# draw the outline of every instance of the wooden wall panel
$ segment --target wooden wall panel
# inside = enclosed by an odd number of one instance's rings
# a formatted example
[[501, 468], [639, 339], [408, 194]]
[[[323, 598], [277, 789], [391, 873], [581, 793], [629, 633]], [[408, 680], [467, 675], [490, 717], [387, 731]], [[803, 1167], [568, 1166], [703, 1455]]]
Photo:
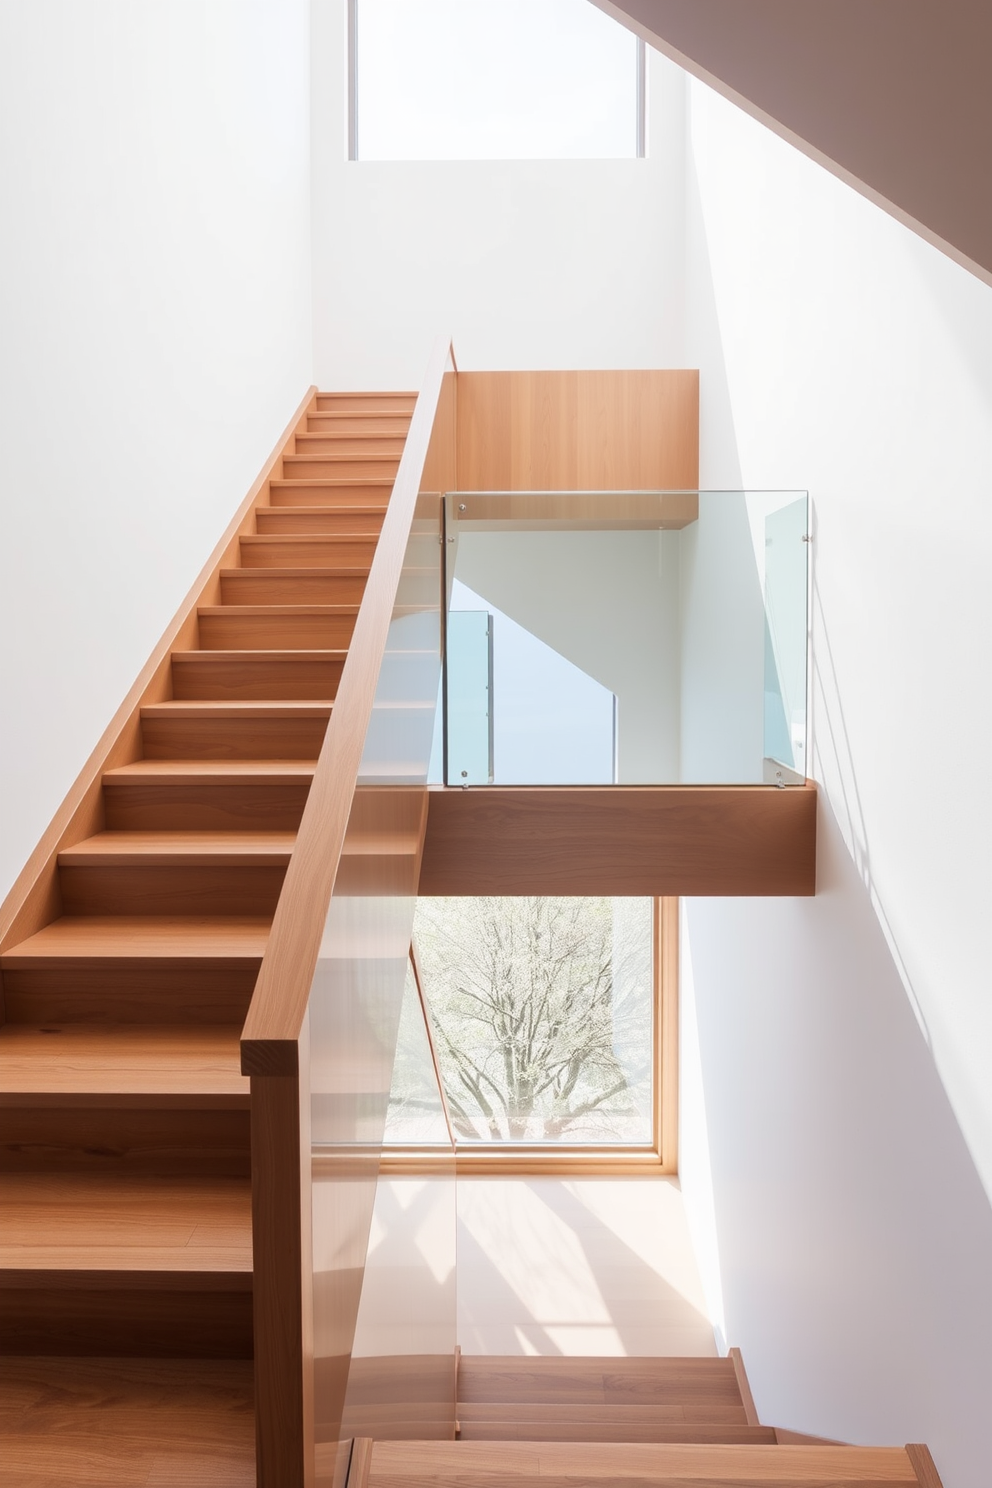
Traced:
[[698, 372], [694, 370], [604, 370], [600, 371], [478, 372], [457, 374], [458, 489], [467, 490], [695, 489], [698, 485]]
[[420, 887], [421, 895], [564, 894], [763, 896], [813, 895], [815, 888], [816, 787], [791, 787], [516, 787], [432, 788]]

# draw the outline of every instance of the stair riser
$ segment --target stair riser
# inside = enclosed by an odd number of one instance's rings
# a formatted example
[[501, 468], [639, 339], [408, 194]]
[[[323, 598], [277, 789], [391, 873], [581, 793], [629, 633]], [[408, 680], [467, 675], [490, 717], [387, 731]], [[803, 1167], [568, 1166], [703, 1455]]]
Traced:
[[324, 615], [202, 615], [198, 619], [199, 642], [201, 650], [292, 650], [346, 649], [350, 644], [357, 616], [353, 613]]
[[376, 547], [376, 539], [357, 536], [343, 539], [327, 536], [284, 538], [255, 536], [242, 539], [240, 544], [241, 564], [243, 568], [335, 568], [367, 570], [373, 559]]
[[323, 718], [289, 719], [223, 719], [158, 718], [142, 720], [143, 755], [149, 759], [316, 759], [326, 731], [327, 720]]
[[252, 1291], [167, 1290], [171, 1277], [164, 1273], [156, 1289], [135, 1286], [90, 1288], [85, 1272], [75, 1288], [70, 1274], [59, 1287], [0, 1288], [0, 1335], [7, 1354], [113, 1357], [249, 1358], [252, 1354]]
[[270, 509], [284, 507], [350, 507], [359, 506], [384, 511], [388, 503], [392, 487], [392, 480], [375, 480], [364, 483], [349, 483], [343, 480], [339, 484], [329, 485], [320, 482], [283, 485], [273, 481], [269, 487]]
[[172, 665], [173, 693], [175, 700], [300, 700], [334, 701], [344, 658], [312, 659], [246, 659], [211, 658], [202, 654], [194, 659], [176, 654]]
[[296, 437], [294, 450], [297, 454], [310, 456], [322, 454], [341, 455], [350, 455], [363, 458], [374, 455], [386, 455], [394, 457], [398, 464], [405, 440], [405, 434], [354, 434], [331, 432], [316, 432]]
[[107, 830], [158, 830], [178, 831], [251, 829], [294, 831], [298, 828], [309, 790], [309, 779], [300, 782], [252, 783], [121, 782], [104, 781], [105, 818]]
[[256, 530], [259, 535], [330, 534], [358, 534], [379, 533], [386, 508], [362, 509], [312, 507], [303, 511], [291, 508], [265, 507], [256, 511]]
[[213, 866], [128, 865], [120, 866], [111, 864], [98, 866], [60, 866], [59, 877], [64, 912], [73, 915], [273, 915], [286, 871], [285, 865]]
[[331, 432], [343, 435], [398, 435], [405, 436], [408, 431], [410, 419], [408, 415], [381, 413], [366, 416], [326, 410], [308, 416], [307, 428], [310, 433]]
[[353, 574], [327, 573], [310, 573], [303, 577], [290, 573], [285, 575], [278, 569], [240, 569], [236, 575], [225, 576], [221, 582], [222, 602], [232, 604], [337, 604], [360, 605], [367, 584], [367, 573], [362, 569]]
[[408, 418], [412, 413], [416, 402], [416, 394], [383, 393], [379, 394], [361, 393], [323, 393], [316, 396], [316, 412], [327, 411], [355, 411], [380, 414], [391, 413], [405, 414]]
[[302, 454], [283, 456], [282, 479], [312, 481], [332, 479], [349, 480], [370, 480], [395, 482], [399, 461], [389, 456], [378, 457], [344, 456]]
[[120, 1172], [148, 1175], [244, 1178], [250, 1176], [250, 1116], [248, 1110], [130, 1109], [119, 1104], [105, 1108], [85, 1106], [37, 1106], [0, 1109], [0, 1172], [83, 1171], [99, 1173]]
[[95, 958], [25, 969], [2, 970], [6, 1021], [39, 1026], [73, 1023], [135, 1023], [149, 1025], [211, 1025], [244, 1023], [261, 962], [253, 959], [236, 966], [184, 961], [109, 962]]
[[649, 1420], [643, 1423], [601, 1424], [573, 1423], [563, 1426], [552, 1423], [469, 1422], [459, 1410], [460, 1441], [492, 1441], [665, 1443], [776, 1445], [774, 1428], [682, 1424], [678, 1426], [667, 1426]]

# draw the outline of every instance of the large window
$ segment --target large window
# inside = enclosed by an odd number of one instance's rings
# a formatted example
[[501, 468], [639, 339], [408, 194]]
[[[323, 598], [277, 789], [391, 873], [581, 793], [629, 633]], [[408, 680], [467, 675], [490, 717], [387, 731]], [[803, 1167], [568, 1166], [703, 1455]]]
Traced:
[[633, 157], [644, 153], [644, 46], [632, 33], [585, 0], [350, 0], [351, 158], [365, 160], [548, 159]]
[[[629, 1160], [675, 1171], [676, 994], [675, 951], [677, 901], [645, 898], [425, 898], [418, 902], [415, 930], [417, 974], [460, 1168], [511, 1161], [521, 1165]], [[415, 995], [411, 995], [394, 1074], [387, 1145], [394, 1149], [431, 1148], [437, 1116]]]

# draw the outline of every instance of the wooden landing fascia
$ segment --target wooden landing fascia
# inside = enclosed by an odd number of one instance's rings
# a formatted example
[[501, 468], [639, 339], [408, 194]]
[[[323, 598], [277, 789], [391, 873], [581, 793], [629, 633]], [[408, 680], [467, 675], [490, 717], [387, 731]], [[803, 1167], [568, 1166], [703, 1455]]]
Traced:
[[809, 896], [815, 893], [816, 785], [782, 789], [768, 786], [432, 787], [420, 885], [421, 895], [483, 895], [598, 894], [672, 896]]

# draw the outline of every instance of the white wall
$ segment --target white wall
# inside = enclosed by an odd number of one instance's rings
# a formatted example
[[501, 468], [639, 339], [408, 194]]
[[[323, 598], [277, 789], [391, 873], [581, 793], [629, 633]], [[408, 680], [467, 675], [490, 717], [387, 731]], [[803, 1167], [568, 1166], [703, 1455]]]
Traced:
[[[821, 785], [821, 876], [814, 900], [695, 902], [687, 910], [698, 1040], [727, 1340], [743, 1347], [763, 1419], [850, 1440], [929, 1440], [947, 1488], [977, 1488], [988, 1480], [983, 1406], [992, 1395], [988, 1338], [992, 1321], [992, 1000], [989, 996], [992, 794], [984, 762], [990, 730], [992, 502], [992, 290], [700, 84], [690, 85], [688, 360], [701, 366], [703, 486], [809, 487], [814, 505], [813, 770]], [[698, 1224], [705, 1229], [706, 1173], [685, 1172], [688, 1199], [699, 1176]]]
[[313, 240], [316, 374], [321, 387], [418, 387], [434, 337], [451, 332], [462, 369], [682, 366], [682, 260], [683, 84], [681, 71], [656, 54], [650, 54], [648, 160], [533, 162], [348, 162], [344, 0], [313, 0]]
[[201, 0], [195, 5], [156, 0], [3, 0], [0, 10], [0, 149], [4, 187], [4, 227], [0, 242], [1, 339], [0, 434], [5, 453], [0, 562], [0, 897], [13, 880], [247, 490], [311, 380], [309, 225], [308, 5], [305, 0]]
[[458, 535], [454, 572], [461, 581], [617, 696], [617, 765], [619, 783], [673, 782], [679, 780], [679, 532], [464, 532]]

